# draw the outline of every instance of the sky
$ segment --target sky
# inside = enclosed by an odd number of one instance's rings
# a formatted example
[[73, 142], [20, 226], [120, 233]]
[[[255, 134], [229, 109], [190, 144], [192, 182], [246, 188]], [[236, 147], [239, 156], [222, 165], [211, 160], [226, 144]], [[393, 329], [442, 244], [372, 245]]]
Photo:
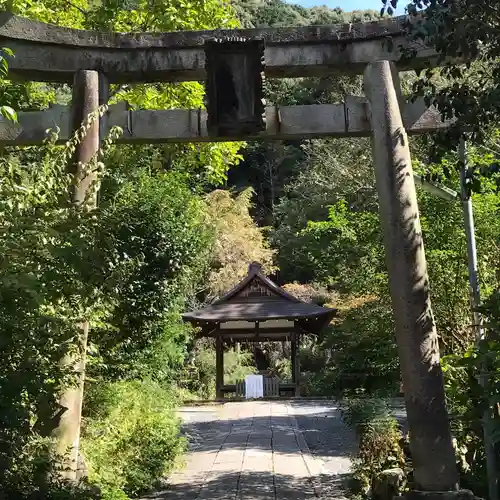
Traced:
[[[331, 8], [340, 7], [343, 11], [366, 10], [370, 9], [379, 11], [382, 6], [382, 0], [286, 0], [290, 3], [295, 3], [307, 7], [326, 5]], [[396, 14], [404, 14], [404, 6], [408, 3], [404, 0], [399, 0]]]

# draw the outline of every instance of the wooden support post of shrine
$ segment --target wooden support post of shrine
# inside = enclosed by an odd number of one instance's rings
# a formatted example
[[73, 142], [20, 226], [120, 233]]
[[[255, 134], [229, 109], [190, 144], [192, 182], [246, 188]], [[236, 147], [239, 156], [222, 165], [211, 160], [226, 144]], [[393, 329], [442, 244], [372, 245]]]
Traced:
[[396, 334], [403, 379], [414, 474], [415, 490], [426, 492], [452, 492], [458, 489], [458, 478], [445, 399], [437, 333], [430, 302], [428, 277], [408, 140], [403, 124], [398, 98], [400, 94], [398, 76], [393, 64], [388, 61], [377, 61], [367, 66], [364, 77], [365, 92], [369, 102], [371, 114], [373, 155], [379, 199], [379, 209], [384, 236], [389, 276], [389, 283], [396, 325]]
[[223, 340], [220, 334], [216, 336], [216, 398], [221, 400], [224, 396], [223, 388], [224, 382], [224, 349]]
[[293, 332], [291, 339], [291, 349], [292, 381], [295, 386], [294, 393], [295, 398], [300, 396], [300, 371], [299, 356], [300, 338], [300, 334], [297, 332]]
[[[66, 366], [72, 367], [77, 378], [77, 383], [65, 389], [60, 398], [59, 402], [62, 414], [54, 434], [56, 438], [56, 453], [62, 456], [63, 476], [71, 480], [76, 480], [78, 462], [82, 405], [83, 399], [85, 363], [89, 325], [87, 319], [83, 318], [76, 326], [78, 333], [78, 348], [72, 353], [64, 358], [61, 363]], [[86, 169], [88, 164], [98, 151], [100, 142], [99, 131], [100, 118], [95, 116], [86, 132], [76, 145], [75, 152], [68, 169], [73, 175], [73, 181], [70, 194], [71, 202], [77, 205], [81, 205], [89, 195], [93, 197], [90, 203], [90, 209], [96, 204], [96, 192], [89, 193], [89, 189], [94, 189], [95, 174], [89, 173]], [[99, 105], [99, 75], [97, 71], [83, 70], [75, 74], [73, 88], [72, 111], [72, 127], [73, 133], [80, 128], [90, 115], [97, 112]]]

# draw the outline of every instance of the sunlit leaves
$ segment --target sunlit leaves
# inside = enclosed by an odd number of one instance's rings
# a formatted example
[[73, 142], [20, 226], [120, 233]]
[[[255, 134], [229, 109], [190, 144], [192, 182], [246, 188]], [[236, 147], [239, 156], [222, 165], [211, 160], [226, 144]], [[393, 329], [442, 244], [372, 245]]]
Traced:
[[[14, 57], [12, 50], [8, 48], [2, 48], [0, 51], [0, 81], [3, 81], [7, 77], [9, 68], [7, 57]], [[13, 122], [17, 122], [17, 114], [15, 110], [11, 106], [5, 105], [0, 105], [0, 115], [4, 117], [5, 119]]]
[[0, 106], [0, 114], [6, 119], [13, 122], [17, 122], [17, 115], [16, 111], [9, 106]]
[[248, 263], [254, 261], [260, 262], [267, 273], [274, 271], [273, 263], [274, 251], [269, 248], [262, 228], [259, 228], [250, 215], [254, 192], [250, 187], [233, 197], [229, 191], [215, 190], [206, 196], [207, 210], [207, 216], [214, 226], [215, 243], [211, 259], [212, 269], [208, 279], [206, 294], [208, 300], [221, 295], [232, 288], [235, 284], [247, 274]]
[[43, 22], [74, 28], [83, 28], [89, 3], [87, 0], [0, 0], [0, 9], [9, 11], [15, 14], [37, 20]]
[[[418, 44], [425, 43], [436, 48], [440, 69], [428, 69], [420, 74], [413, 88], [414, 94], [424, 97], [428, 105], [436, 105], [445, 120], [454, 119], [453, 125], [437, 134], [431, 151], [432, 159], [436, 160], [451, 150], [456, 150], [463, 133], [474, 143], [483, 143], [487, 140], [492, 127], [496, 127], [500, 113], [499, 97], [500, 67], [497, 59], [500, 54], [500, 26], [499, 20], [500, 6], [498, 2], [485, 2], [478, 0], [467, 0], [463, 2], [448, 0], [437, 2], [429, 0], [412, 0], [407, 8], [410, 17], [406, 27], [409, 37]], [[412, 59], [416, 54], [413, 49], [403, 49], [404, 57]], [[391, 6], [384, 0], [384, 9], [389, 13]], [[478, 189], [480, 184], [479, 179], [474, 184], [474, 189]]]
[[189, 330], [172, 317], [203, 275], [211, 242], [202, 200], [192, 192], [184, 176], [171, 173], [152, 176], [147, 169], [141, 169], [133, 179], [119, 179], [121, 173], [108, 170], [99, 162], [100, 180], [105, 188], [97, 210], [80, 210], [68, 203], [68, 191], [72, 181], [66, 170], [71, 143], [64, 149], [49, 144], [44, 148], [35, 148], [19, 153], [5, 155], [0, 163], [0, 249], [3, 257], [0, 266], [0, 312], [2, 331], [0, 342], [0, 439], [9, 445], [0, 449], [0, 477], [4, 486], [4, 472], [17, 468], [19, 457], [35, 432], [54, 424], [51, 419], [57, 409], [58, 390], [71, 379], [60, 363], [61, 358], [75, 345], [76, 324], [86, 317], [92, 323], [87, 374], [104, 380], [115, 377], [139, 377], [150, 374], [164, 383], [170, 383], [172, 374], [184, 357]]
[[[379, 284], [377, 276], [384, 273], [385, 267], [378, 214], [365, 211], [352, 210], [344, 200], [339, 200], [336, 204], [329, 207], [327, 221], [309, 221], [306, 228], [301, 231], [301, 236], [309, 239], [308, 250], [309, 256], [314, 263], [317, 270], [317, 278], [343, 292], [354, 293], [370, 293], [378, 290]], [[359, 269], [363, 269], [363, 273], [359, 273]]]
[[234, 28], [237, 24], [234, 19], [234, 15], [230, 4], [224, 0], [177, 0], [170, 2], [163, 0], [137, 0], [131, 9], [130, 2], [116, 0], [112, 2], [102, 2], [101, 6], [90, 10], [90, 15], [88, 20], [89, 28], [123, 32], [196, 30], [213, 29], [217, 27]]
[[[75, 28], [123, 32], [162, 32], [186, 30], [201, 30], [219, 28], [233, 28], [238, 26], [232, 6], [225, 0], [177, 0], [170, 2], [163, 0], [114, 0], [103, 2], [93, 2], [82, 0], [0, 0], [0, 7], [7, 7], [14, 13], [44, 22]], [[184, 172], [189, 171], [203, 182], [217, 185], [225, 182], [228, 169], [239, 162], [242, 143], [217, 143], [185, 148], [165, 147], [173, 166]], [[147, 109], [203, 108], [204, 87], [196, 82], [169, 84], [159, 82], [149, 85], [113, 86], [112, 91], [115, 95], [111, 102], [126, 101], [134, 108]], [[2, 97], [4, 105], [19, 109], [27, 101], [43, 108], [57, 99], [54, 89], [45, 89], [45, 98], [41, 99], [40, 90], [41, 84], [16, 84], [8, 83]], [[149, 148], [151, 162], [162, 153], [162, 148]], [[0, 72], [4, 60], [0, 58]], [[7, 107], [4, 115], [10, 116]]]

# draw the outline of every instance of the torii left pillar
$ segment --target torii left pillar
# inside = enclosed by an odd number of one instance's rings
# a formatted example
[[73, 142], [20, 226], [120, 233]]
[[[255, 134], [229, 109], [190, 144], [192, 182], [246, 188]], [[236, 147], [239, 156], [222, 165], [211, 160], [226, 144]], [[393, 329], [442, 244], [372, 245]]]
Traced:
[[[76, 132], [83, 124], [87, 123], [88, 127], [84, 135], [76, 146], [75, 153], [67, 170], [74, 176], [69, 196], [72, 203], [85, 209], [96, 208], [97, 190], [94, 184], [96, 179], [95, 173], [88, 171], [88, 164], [99, 151], [101, 135], [100, 131], [102, 122], [97, 115], [100, 104], [107, 103], [107, 83], [105, 78], [96, 71], [88, 70], [82, 70], [75, 74], [73, 86], [72, 107], [72, 133]], [[62, 457], [62, 474], [64, 478], [76, 481], [79, 455], [81, 419], [85, 373], [85, 361], [89, 328], [89, 322], [83, 317], [76, 326], [78, 347], [73, 354], [67, 356], [60, 362], [66, 366], [72, 366], [77, 379], [74, 385], [66, 388], [61, 395], [59, 402], [62, 412], [58, 425], [54, 433], [56, 440], [56, 453]], [[94, 116], [89, 119], [89, 114]]]

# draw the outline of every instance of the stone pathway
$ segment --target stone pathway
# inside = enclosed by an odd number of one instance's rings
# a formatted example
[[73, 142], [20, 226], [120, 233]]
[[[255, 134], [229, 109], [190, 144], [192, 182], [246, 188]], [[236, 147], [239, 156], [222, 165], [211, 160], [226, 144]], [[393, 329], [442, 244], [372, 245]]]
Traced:
[[341, 497], [343, 492], [341, 483], [350, 466], [348, 455], [354, 450], [355, 440], [351, 433], [342, 425], [336, 405], [310, 402], [277, 402], [253, 401], [249, 402], [227, 403], [223, 405], [183, 409], [184, 431], [189, 438], [190, 450], [186, 457], [186, 467], [170, 476], [165, 490], [147, 498], [157, 500], [301, 500], [335, 498]]

